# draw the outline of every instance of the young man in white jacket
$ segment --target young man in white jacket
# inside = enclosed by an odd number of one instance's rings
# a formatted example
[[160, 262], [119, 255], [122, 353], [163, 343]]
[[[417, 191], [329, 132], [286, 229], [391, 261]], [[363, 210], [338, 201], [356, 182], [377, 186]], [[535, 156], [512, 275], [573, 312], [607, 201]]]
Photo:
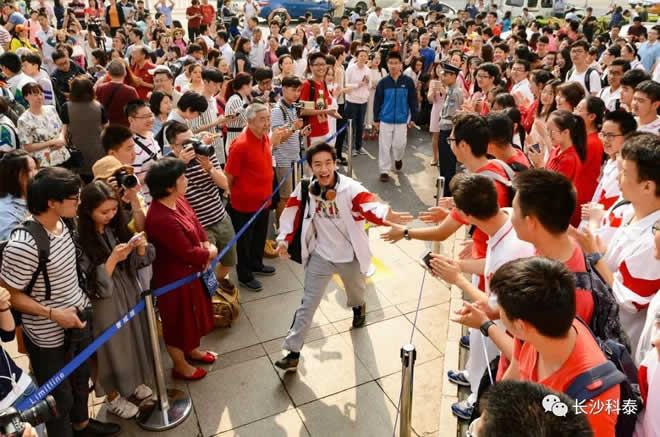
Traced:
[[389, 206], [376, 201], [376, 197], [355, 180], [336, 172], [336, 148], [321, 142], [307, 150], [306, 159], [313, 172], [313, 177], [309, 184], [309, 195], [306, 205], [302, 205], [301, 182], [297, 186], [289, 199], [280, 219], [280, 233], [277, 238], [279, 257], [288, 258], [288, 246], [296, 233], [300, 215], [303, 213], [301, 237], [301, 253], [302, 263], [305, 268], [304, 294], [301, 304], [295, 313], [292, 325], [282, 347], [290, 353], [274, 364], [279, 368], [288, 371], [296, 371], [305, 336], [333, 274], [338, 274], [344, 284], [348, 300], [347, 305], [353, 309], [353, 327], [358, 328], [364, 326], [366, 314], [364, 295], [366, 288], [365, 275], [369, 268], [372, 256], [367, 235], [364, 230], [365, 220], [380, 226], [389, 226], [394, 223], [408, 223], [412, 218], [411, 214], [394, 212]]

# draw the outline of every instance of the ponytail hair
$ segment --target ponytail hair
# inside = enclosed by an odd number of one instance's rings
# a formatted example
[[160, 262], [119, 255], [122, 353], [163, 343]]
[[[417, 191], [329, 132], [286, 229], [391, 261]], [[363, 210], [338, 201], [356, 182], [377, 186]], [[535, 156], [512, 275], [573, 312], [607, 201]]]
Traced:
[[231, 96], [238, 93], [238, 90], [245, 85], [251, 85], [252, 81], [252, 77], [249, 73], [241, 72], [236, 75], [229, 83], [226, 89], [225, 94], [225, 102], [227, 102]]
[[585, 124], [582, 118], [570, 112], [563, 110], [556, 110], [551, 115], [552, 121], [562, 130], [569, 130], [571, 141], [582, 163], [585, 162], [587, 153], [586, 146], [587, 137]]
[[601, 98], [594, 96], [590, 95], [585, 98], [586, 108], [588, 113], [595, 115], [594, 124], [595, 127], [599, 132], [602, 126], [604, 114], [606, 109], [605, 104]]

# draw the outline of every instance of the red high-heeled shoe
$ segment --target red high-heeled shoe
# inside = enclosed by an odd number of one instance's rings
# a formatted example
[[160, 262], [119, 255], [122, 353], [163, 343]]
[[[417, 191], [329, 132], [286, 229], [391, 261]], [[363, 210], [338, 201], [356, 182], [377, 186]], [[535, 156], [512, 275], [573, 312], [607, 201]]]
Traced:
[[203, 358], [195, 358], [191, 356], [185, 356], [188, 360], [205, 364], [211, 364], [215, 362], [216, 361], [216, 357], [217, 356], [212, 353], [207, 351]]
[[173, 367], [172, 372], [172, 376], [174, 379], [178, 379], [192, 381], [199, 380], [203, 378], [207, 375], [207, 371], [203, 369], [197, 368], [194, 374], [190, 376], [187, 376], [179, 372], [175, 369]]

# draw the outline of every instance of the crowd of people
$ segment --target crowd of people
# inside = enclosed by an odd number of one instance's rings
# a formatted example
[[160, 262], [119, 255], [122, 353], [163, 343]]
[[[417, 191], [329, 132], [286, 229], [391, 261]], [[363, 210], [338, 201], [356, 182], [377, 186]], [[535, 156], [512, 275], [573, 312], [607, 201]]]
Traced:
[[[372, 257], [365, 222], [386, 227], [382, 239], [442, 241], [468, 225], [471, 240], [455, 259], [434, 253], [425, 260], [430, 274], [463, 290], [466, 302], [451, 319], [469, 328], [460, 345], [470, 351], [466, 369], [451, 369], [448, 381], [470, 389], [471, 396], [452, 405], [452, 413], [470, 424], [470, 435], [576, 435], [652, 437], [660, 432], [660, 356], [660, 25], [644, 26], [646, 10], [614, 8], [609, 24], [599, 21], [588, 7], [583, 18], [556, 0], [552, 21], [535, 17], [525, 8], [518, 18], [480, 0], [448, 16], [436, 0], [423, 12], [407, 5], [386, 11], [373, 2], [365, 15], [345, 10], [341, 0], [317, 23], [309, 13], [293, 25], [275, 13], [260, 27], [258, 1], [247, 0], [237, 12], [228, 1], [191, 0], [183, 23], [175, 18], [172, 0], [160, 0], [148, 10], [143, 0], [9, 2], [2, 6], [0, 17], [0, 239], [4, 240], [0, 270], [0, 332], [3, 342], [16, 338], [31, 362], [30, 374], [20, 369], [4, 350], [0, 366], [0, 410], [19, 404], [141, 300], [141, 294], [202, 270], [208, 273], [158, 298], [158, 312], [174, 378], [193, 382], [207, 375], [196, 363], [213, 364], [218, 354], [201, 348], [201, 339], [216, 327], [215, 293], [260, 292], [264, 286], [258, 277], [278, 274], [265, 257], [293, 258], [305, 267], [304, 296], [282, 346], [285, 355], [273, 365], [288, 372], [297, 370], [307, 332], [333, 273], [342, 277], [356, 330], [366, 324], [365, 281]], [[60, 416], [46, 423], [48, 436], [117, 436], [121, 426], [90, 419], [87, 404], [91, 384], [109, 412], [124, 419], [134, 418], [155, 390], [146, 316], [139, 314], [53, 390]], [[349, 158], [367, 160], [367, 143], [376, 141], [380, 188], [387, 191], [406, 170], [403, 163], [410, 129], [429, 131], [430, 164], [446, 181], [437, 207], [415, 213], [428, 227], [408, 227], [412, 214], [394, 211], [345, 171]], [[307, 177], [294, 185], [287, 178], [293, 163], [303, 158]], [[238, 285], [228, 278], [235, 267]], [[207, 269], [222, 254], [211, 274]]]

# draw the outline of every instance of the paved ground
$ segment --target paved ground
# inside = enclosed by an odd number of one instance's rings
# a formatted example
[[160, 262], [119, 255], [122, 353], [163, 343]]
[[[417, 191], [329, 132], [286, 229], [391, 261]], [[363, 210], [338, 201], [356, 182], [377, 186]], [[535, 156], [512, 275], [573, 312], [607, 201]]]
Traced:
[[[207, 367], [209, 374], [204, 380], [189, 384], [174, 382], [169, 378], [170, 361], [164, 352], [168, 386], [182, 389], [192, 398], [194, 411], [182, 425], [159, 435], [166, 436], [239, 436], [243, 437], [286, 436], [339, 436], [380, 437], [392, 435], [401, 380], [399, 348], [410, 340], [423, 271], [416, 261], [426, 246], [420, 242], [401, 242], [394, 246], [380, 241], [378, 229], [372, 229], [370, 235], [377, 273], [368, 280], [367, 309], [367, 327], [351, 330], [352, 311], [344, 307], [346, 300], [340, 279], [333, 281], [322, 302], [303, 352], [297, 374], [283, 375], [271, 364], [281, 356], [280, 344], [290, 325], [293, 313], [302, 296], [303, 269], [294, 262], [275, 260], [277, 275], [264, 280], [264, 291], [257, 293], [242, 291], [241, 316], [232, 328], [215, 330], [203, 340], [202, 346], [220, 353], [217, 363]], [[418, 350], [414, 389], [413, 428], [416, 436], [455, 435], [456, 423], [449, 410], [449, 405], [456, 400], [456, 388], [445, 381], [446, 369], [457, 366], [460, 327], [448, 321], [449, 310], [460, 304], [460, 293], [449, 291], [443, 283], [426, 276], [413, 342]], [[405, 172], [385, 185], [377, 180], [376, 142], [368, 142], [366, 146], [371, 155], [355, 158], [355, 175], [397, 210], [408, 210], [415, 214], [432, 203], [435, 170], [428, 167], [430, 156], [430, 135], [412, 130], [404, 164]], [[132, 421], [121, 421], [124, 431], [121, 436], [150, 436]], [[90, 412], [101, 418], [107, 418], [100, 398], [90, 401]], [[21, 366], [27, 367], [27, 358], [16, 353], [14, 343], [7, 348]], [[454, 253], [461, 248], [452, 241], [443, 244], [443, 253]]]

